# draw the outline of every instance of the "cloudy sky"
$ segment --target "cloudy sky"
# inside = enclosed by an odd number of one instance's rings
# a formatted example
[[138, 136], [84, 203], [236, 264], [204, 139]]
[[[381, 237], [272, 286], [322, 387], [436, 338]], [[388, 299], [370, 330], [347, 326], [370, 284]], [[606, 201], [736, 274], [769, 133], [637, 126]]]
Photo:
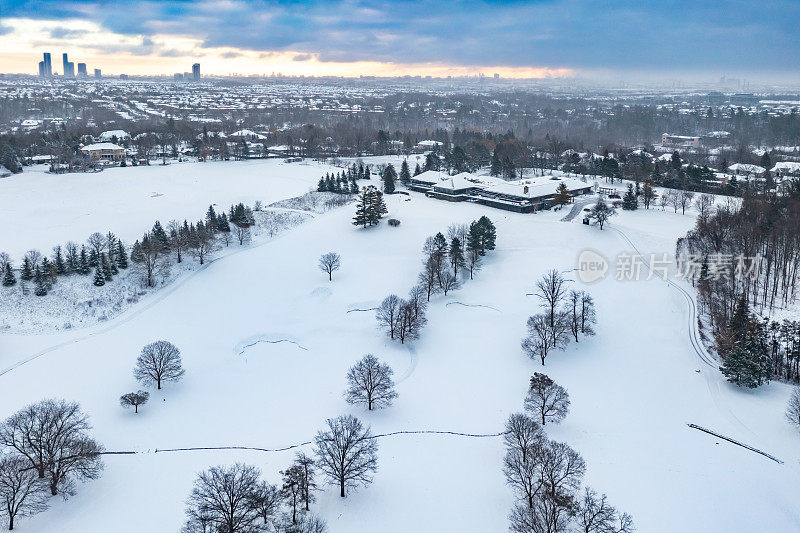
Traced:
[[800, 3], [796, 0], [745, 1], [555, 0], [405, 0], [397, 1], [371, 0], [315, 1], [293, 0], [123, 0], [0, 0], [0, 72], [35, 72], [43, 51], [52, 52], [54, 71], [61, 72], [61, 52], [69, 52], [71, 60], [111, 73], [160, 74], [187, 71], [194, 61], [201, 62], [204, 73], [339, 75], [467, 75], [497, 72], [506, 77], [563, 76], [716, 80], [722, 75], [796, 83], [800, 78]]

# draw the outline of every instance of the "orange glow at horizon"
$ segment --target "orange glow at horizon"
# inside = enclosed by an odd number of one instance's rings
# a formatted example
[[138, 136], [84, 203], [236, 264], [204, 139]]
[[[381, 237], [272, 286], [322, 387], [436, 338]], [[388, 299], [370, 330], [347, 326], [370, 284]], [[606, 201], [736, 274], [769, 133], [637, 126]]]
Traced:
[[[170, 35], [154, 35], [145, 40], [143, 36], [131, 36], [113, 33], [94, 23], [81, 20], [45, 21], [26, 19], [2, 19], [3, 25], [13, 30], [0, 36], [0, 50], [3, 50], [0, 68], [4, 73], [22, 73], [37, 74], [38, 62], [42, 60], [42, 52], [51, 52], [53, 73], [62, 73], [62, 53], [67, 52], [72, 63], [86, 63], [90, 76], [94, 68], [100, 68], [104, 74], [156, 75], [190, 72], [193, 63], [200, 62], [202, 74], [215, 75], [260, 75], [281, 74], [287, 76], [332, 76], [355, 77], [363, 75], [383, 77], [410, 76], [455, 77], [498, 74], [504, 78], [554, 78], [575, 76], [576, 72], [570, 68], [516, 67], [489, 65], [453, 65], [441, 63], [405, 63], [370, 61], [338, 62], [320, 61], [319, 54], [285, 50], [264, 52], [226, 47], [203, 47], [201, 38]], [[65, 38], [52, 37], [51, 31], [67, 28], [81, 37]]]

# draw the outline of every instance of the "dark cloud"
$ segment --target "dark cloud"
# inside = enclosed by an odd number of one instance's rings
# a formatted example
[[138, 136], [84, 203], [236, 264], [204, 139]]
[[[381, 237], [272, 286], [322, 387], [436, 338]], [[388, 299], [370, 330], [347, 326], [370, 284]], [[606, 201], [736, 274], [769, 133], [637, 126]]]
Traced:
[[506, 0], [340, 0], [336, 1], [238, 0], [193, 2], [188, 0], [88, 0], [84, 1], [0, 0], [0, 11], [4, 16], [61, 19], [72, 16], [93, 20], [114, 31], [126, 34], [145, 35], [172, 33], [202, 38], [204, 47], [235, 47], [263, 52], [293, 50], [301, 55], [317, 53], [322, 61], [389, 61], [403, 63], [440, 62], [462, 65], [490, 65], [628, 70], [709, 70], [727, 72], [766, 69], [796, 72], [800, 65], [800, 35], [795, 26], [800, 17], [800, 3], [793, 0], [704, 2], [684, 0], [663, 0], [659, 2], [631, 2], [627, 0]]
[[0, 35], [4, 35], [13, 31], [13, 30], [11, 27], [5, 26], [4, 25], [0, 23]]
[[299, 55], [295, 55], [292, 59], [292, 61], [298, 62], [302, 62], [310, 60], [313, 56], [310, 54], [297, 54]]

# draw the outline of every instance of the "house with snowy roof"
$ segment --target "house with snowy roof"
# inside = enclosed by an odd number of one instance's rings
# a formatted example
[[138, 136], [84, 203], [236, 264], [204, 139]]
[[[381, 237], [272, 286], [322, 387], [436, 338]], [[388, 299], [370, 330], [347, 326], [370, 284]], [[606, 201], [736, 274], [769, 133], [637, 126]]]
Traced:
[[89, 160], [94, 162], [99, 161], [121, 161], [125, 156], [125, 149], [122, 147], [113, 143], [108, 142], [104, 143], [96, 143], [84, 146], [80, 150]]
[[123, 130], [111, 130], [102, 132], [98, 138], [99, 143], [121, 142], [125, 140], [130, 139], [130, 135]]

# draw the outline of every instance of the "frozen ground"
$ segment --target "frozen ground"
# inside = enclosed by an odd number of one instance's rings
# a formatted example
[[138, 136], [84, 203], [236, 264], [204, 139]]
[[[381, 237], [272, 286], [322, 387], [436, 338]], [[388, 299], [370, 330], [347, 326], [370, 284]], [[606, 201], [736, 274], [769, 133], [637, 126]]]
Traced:
[[[267, 480], [275, 482], [293, 454], [234, 451], [154, 453], [157, 448], [240, 445], [272, 448], [309, 440], [329, 417], [351, 412], [371, 424], [374, 432], [429, 429], [482, 433], [500, 432], [508, 414], [521, 409], [529, 377], [542, 366], [520, 353], [526, 318], [536, 311], [537, 301], [529, 295], [537, 278], [548, 268], [573, 269], [579, 251], [590, 247], [609, 257], [631, 249], [619, 233], [559, 220], [565, 212], [522, 215], [427, 199], [415, 193], [410, 202], [400, 195], [388, 198], [390, 215], [403, 221], [400, 227], [353, 228], [351, 206], [325, 213], [261, 246], [218, 260], [142, 312], [132, 311], [94, 328], [40, 336], [0, 334], [0, 370], [38, 353], [43, 355], [0, 376], [0, 417], [46, 396], [78, 400], [91, 416], [95, 436], [110, 450], [135, 450], [139, 455], [105, 457], [106, 470], [100, 479], [80, 486], [77, 496], [20, 525], [23, 532], [177, 531], [183, 520], [184, 502], [197, 472], [212, 465], [244, 461], [260, 466]], [[545, 371], [570, 391], [572, 410], [562, 425], [546, 427], [549, 435], [576, 448], [587, 461], [586, 483], [608, 494], [613, 504], [633, 515], [641, 532], [712, 531], [795, 531], [800, 521], [798, 435], [782, 418], [790, 387], [774, 383], [754, 391], [742, 391], [727, 384], [716, 370], [701, 362], [690, 345], [686, 302], [681, 294], [663, 281], [620, 282], [610, 278], [587, 287], [599, 307], [597, 335], [549, 358]], [[335, 488], [326, 488], [315, 505], [333, 532], [505, 531], [513, 497], [501, 474], [502, 440], [430, 435], [389, 437], [379, 441], [379, 470], [372, 485], [341, 500]], [[412, 348], [391, 343], [377, 330], [372, 313], [346, 311], [373, 307], [388, 293], [406, 294], [420, 269], [423, 239], [453, 222], [466, 222], [488, 214], [497, 225], [498, 247], [472, 282], [447, 297], [437, 296], [430, 305], [428, 326]], [[180, 346], [187, 371], [184, 381], [155, 394], [138, 416], [117, 406], [119, 394], [137, 389], [131, 370], [141, 345], [164, 338]], [[394, 407], [373, 413], [347, 405], [342, 398], [346, 369], [370, 351], [394, 367], [400, 395]], [[644, 210], [618, 215], [610, 225], [624, 232], [643, 252], [673, 252], [675, 239], [693, 225], [690, 215]], [[687, 423], [698, 424], [772, 453], [786, 463], [781, 464], [687, 427]], [[342, 254], [342, 268], [330, 283], [316, 265], [318, 256], [331, 249]]]
[[52, 247], [70, 240], [81, 243], [93, 232], [105, 233], [111, 231], [124, 240], [133, 242], [158, 219], [165, 225], [171, 219], [196, 221], [203, 218], [209, 205], [224, 209], [235, 203], [243, 202], [248, 205], [259, 199], [265, 205], [281, 199], [301, 195], [316, 185], [321, 175], [333, 168], [319, 163], [286, 163], [278, 159], [263, 160], [172, 163], [166, 166], [157, 165], [106, 169], [99, 173], [48, 174], [46, 165], [27, 166], [23, 173], [0, 180], [0, 227], [5, 228], [0, 237], [0, 251], [7, 251], [18, 264], [23, 254], [34, 247], [49, 255]]

